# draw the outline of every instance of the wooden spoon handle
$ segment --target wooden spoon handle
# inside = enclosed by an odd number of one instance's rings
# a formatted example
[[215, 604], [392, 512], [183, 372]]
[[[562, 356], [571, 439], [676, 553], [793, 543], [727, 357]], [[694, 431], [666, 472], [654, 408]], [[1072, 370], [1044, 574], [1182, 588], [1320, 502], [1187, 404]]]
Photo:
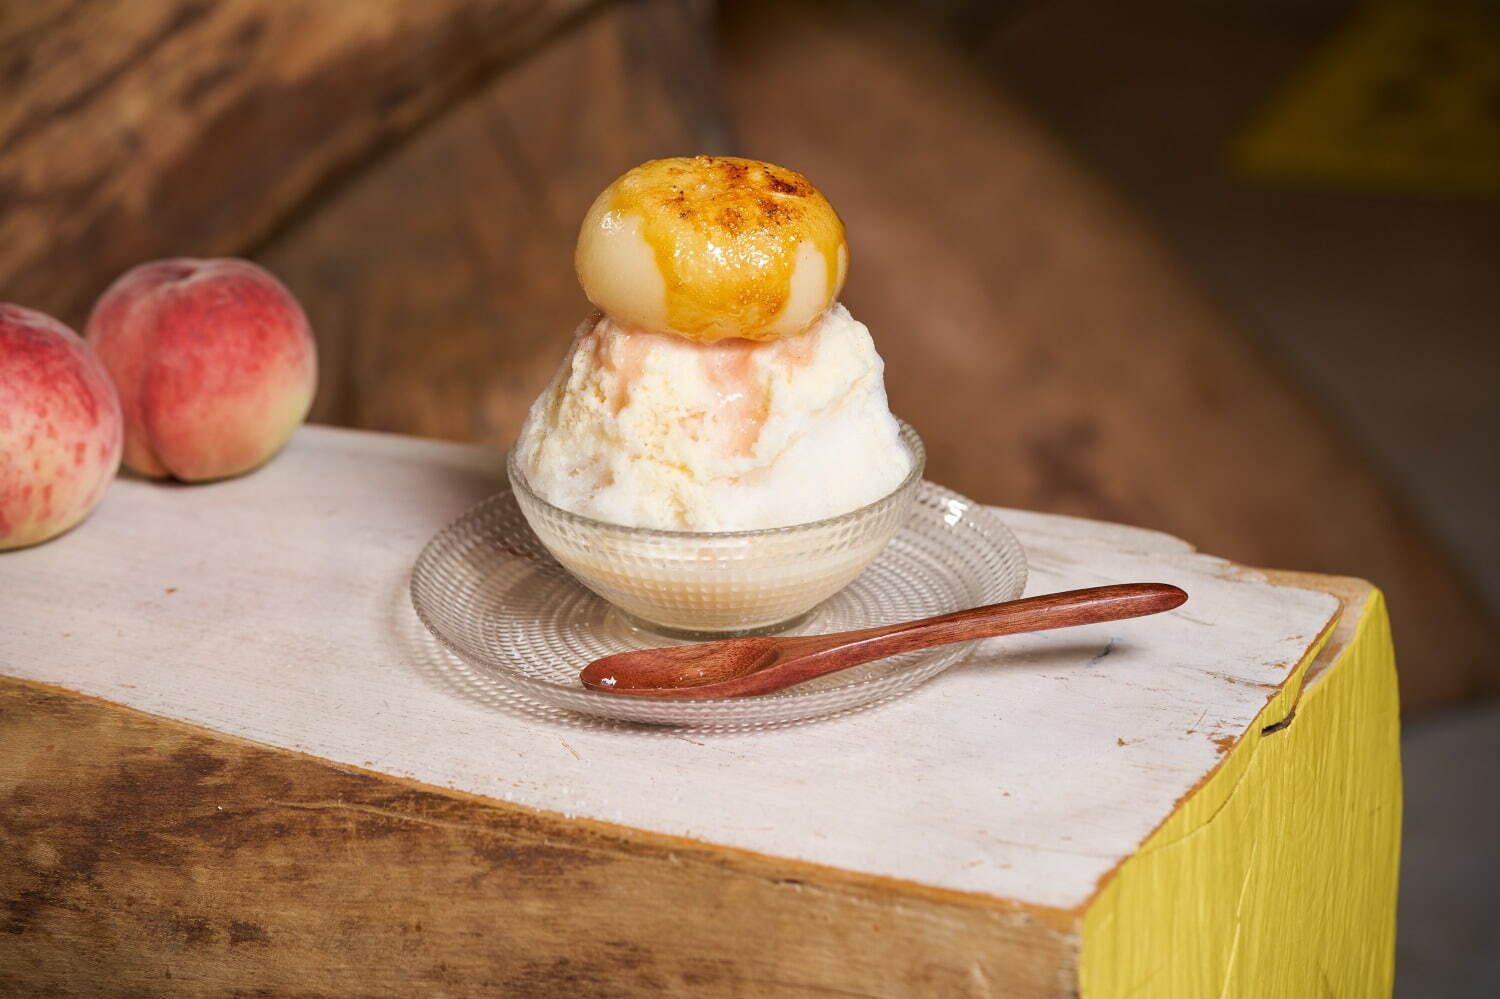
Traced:
[[[1112, 585], [1055, 593], [974, 608], [896, 625], [795, 640], [784, 649], [780, 664], [729, 683], [743, 684], [745, 693], [764, 693], [856, 665], [907, 652], [956, 642], [1144, 616], [1173, 609], [1187, 600], [1187, 594], [1176, 586], [1158, 583]], [[726, 691], [717, 696], [737, 696]]]
[[1177, 587], [1159, 582], [1109, 585], [1061, 592], [977, 607], [935, 617], [826, 637], [837, 638], [836, 646], [850, 648], [895, 649], [876, 653], [881, 656], [960, 641], [1046, 630], [1148, 615], [1176, 608], [1188, 599], [1186, 593]]
[[774, 638], [745, 638], [663, 649], [622, 652], [593, 661], [579, 675], [586, 687], [626, 695], [683, 698], [726, 698], [768, 693], [823, 675], [888, 656], [949, 643], [1141, 616], [1176, 608], [1188, 598], [1182, 590], [1169, 584], [1149, 583], [1105, 586], [1046, 595], [980, 607], [896, 625], [817, 636]]

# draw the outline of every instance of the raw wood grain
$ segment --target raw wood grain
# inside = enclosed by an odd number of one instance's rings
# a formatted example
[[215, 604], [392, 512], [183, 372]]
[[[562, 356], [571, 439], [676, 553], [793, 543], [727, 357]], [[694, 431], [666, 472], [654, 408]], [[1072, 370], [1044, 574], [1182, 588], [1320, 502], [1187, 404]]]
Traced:
[[220, 5], [192, 0], [37, 0], [3, 5], [0, 15], [0, 75], [6, 98], [0, 105], [0, 298], [29, 304], [80, 326], [94, 297], [124, 268], [154, 256], [239, 254], [271, 232], [319, 189], [481, 83], [491, 70], [534, 49], [539, 39], [587, 6], [586, 0], [371, 0], [336, 5], [309, 0], [245, 0]]
[[243, 742], [37, 685], [0, 678], [0, 853], [10, 859], [0, 867], [0, 990], [9, 995], [111, 993], [180, 996], [258, 994], [299, 997], [646, 995], [684, 996], [959, 995], [1066, 996], [1076, 971], [1077, 933], [1020, 908], [911, 890], [890, 883], [450, 793]]

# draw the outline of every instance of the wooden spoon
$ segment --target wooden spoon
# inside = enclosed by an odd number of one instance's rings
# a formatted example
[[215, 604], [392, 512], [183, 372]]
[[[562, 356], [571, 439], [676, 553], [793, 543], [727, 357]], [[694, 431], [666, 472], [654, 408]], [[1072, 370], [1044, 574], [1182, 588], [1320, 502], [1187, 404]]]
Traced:
[[1087, 588], [1000, 603], [894, 625], [817, 636], [736, 638], [690, 645], [616, 653], [593, 661], [580, 672], [581, 682], [589, 689], [617, 694], [674, 698], [725, 698], [765, 694], [833, 672], [897, 654], [950, 643], [1142, 616], [1170, 610], [1186, 602], [1187, 594], [1176, 586], [1158, 583], [1134, 583]]

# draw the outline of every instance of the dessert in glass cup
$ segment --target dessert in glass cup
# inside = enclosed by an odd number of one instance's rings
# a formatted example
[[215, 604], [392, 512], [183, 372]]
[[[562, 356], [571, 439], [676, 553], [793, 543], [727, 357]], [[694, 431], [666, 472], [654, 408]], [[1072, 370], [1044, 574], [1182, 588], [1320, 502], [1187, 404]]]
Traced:
[[786, 629], [858, 575], [881, 551], [905, 521], [922, 475], [921, 440], [888, 411], [881, 361], [868, 330], [837, 301], [849, 265], [843, 225], [832, 207], [804, 176], [785, 168], [740, 158], [700, 156], [650, 161], [625, 173], [600, 194], [584, 219], [574, 260], [585, 293], [600, 311], [579, 326], [559, 371], [532, 406], [507, 463], [520, 508], [545, 546], [576, 577], [646, 629], [684, 636], [758, 633]]

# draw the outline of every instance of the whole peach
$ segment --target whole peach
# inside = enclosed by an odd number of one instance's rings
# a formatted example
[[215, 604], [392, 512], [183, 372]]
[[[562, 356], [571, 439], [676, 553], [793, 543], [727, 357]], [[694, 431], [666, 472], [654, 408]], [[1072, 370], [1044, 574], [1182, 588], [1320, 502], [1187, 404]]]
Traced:
[[306, 317], [293, 295], [269, 272], [245, 260], [177, 258], [141, 264], [118, 278], [96, 303], [85, 333], [119, 389], [125, 424], [124, 464], [141, 475], [197, 481], [236, 476], [261, 464], [279, 450], [308, 413], [316, 386], [316, 348]]
[[116, 392], [99, 360], [76, 333], [52, 317], [26, 308], [0, 303], [0, 550], [21, 547], [49, 539], [80, 522], [99, 501], [118, 470], [121, 456], [122, 416]]

